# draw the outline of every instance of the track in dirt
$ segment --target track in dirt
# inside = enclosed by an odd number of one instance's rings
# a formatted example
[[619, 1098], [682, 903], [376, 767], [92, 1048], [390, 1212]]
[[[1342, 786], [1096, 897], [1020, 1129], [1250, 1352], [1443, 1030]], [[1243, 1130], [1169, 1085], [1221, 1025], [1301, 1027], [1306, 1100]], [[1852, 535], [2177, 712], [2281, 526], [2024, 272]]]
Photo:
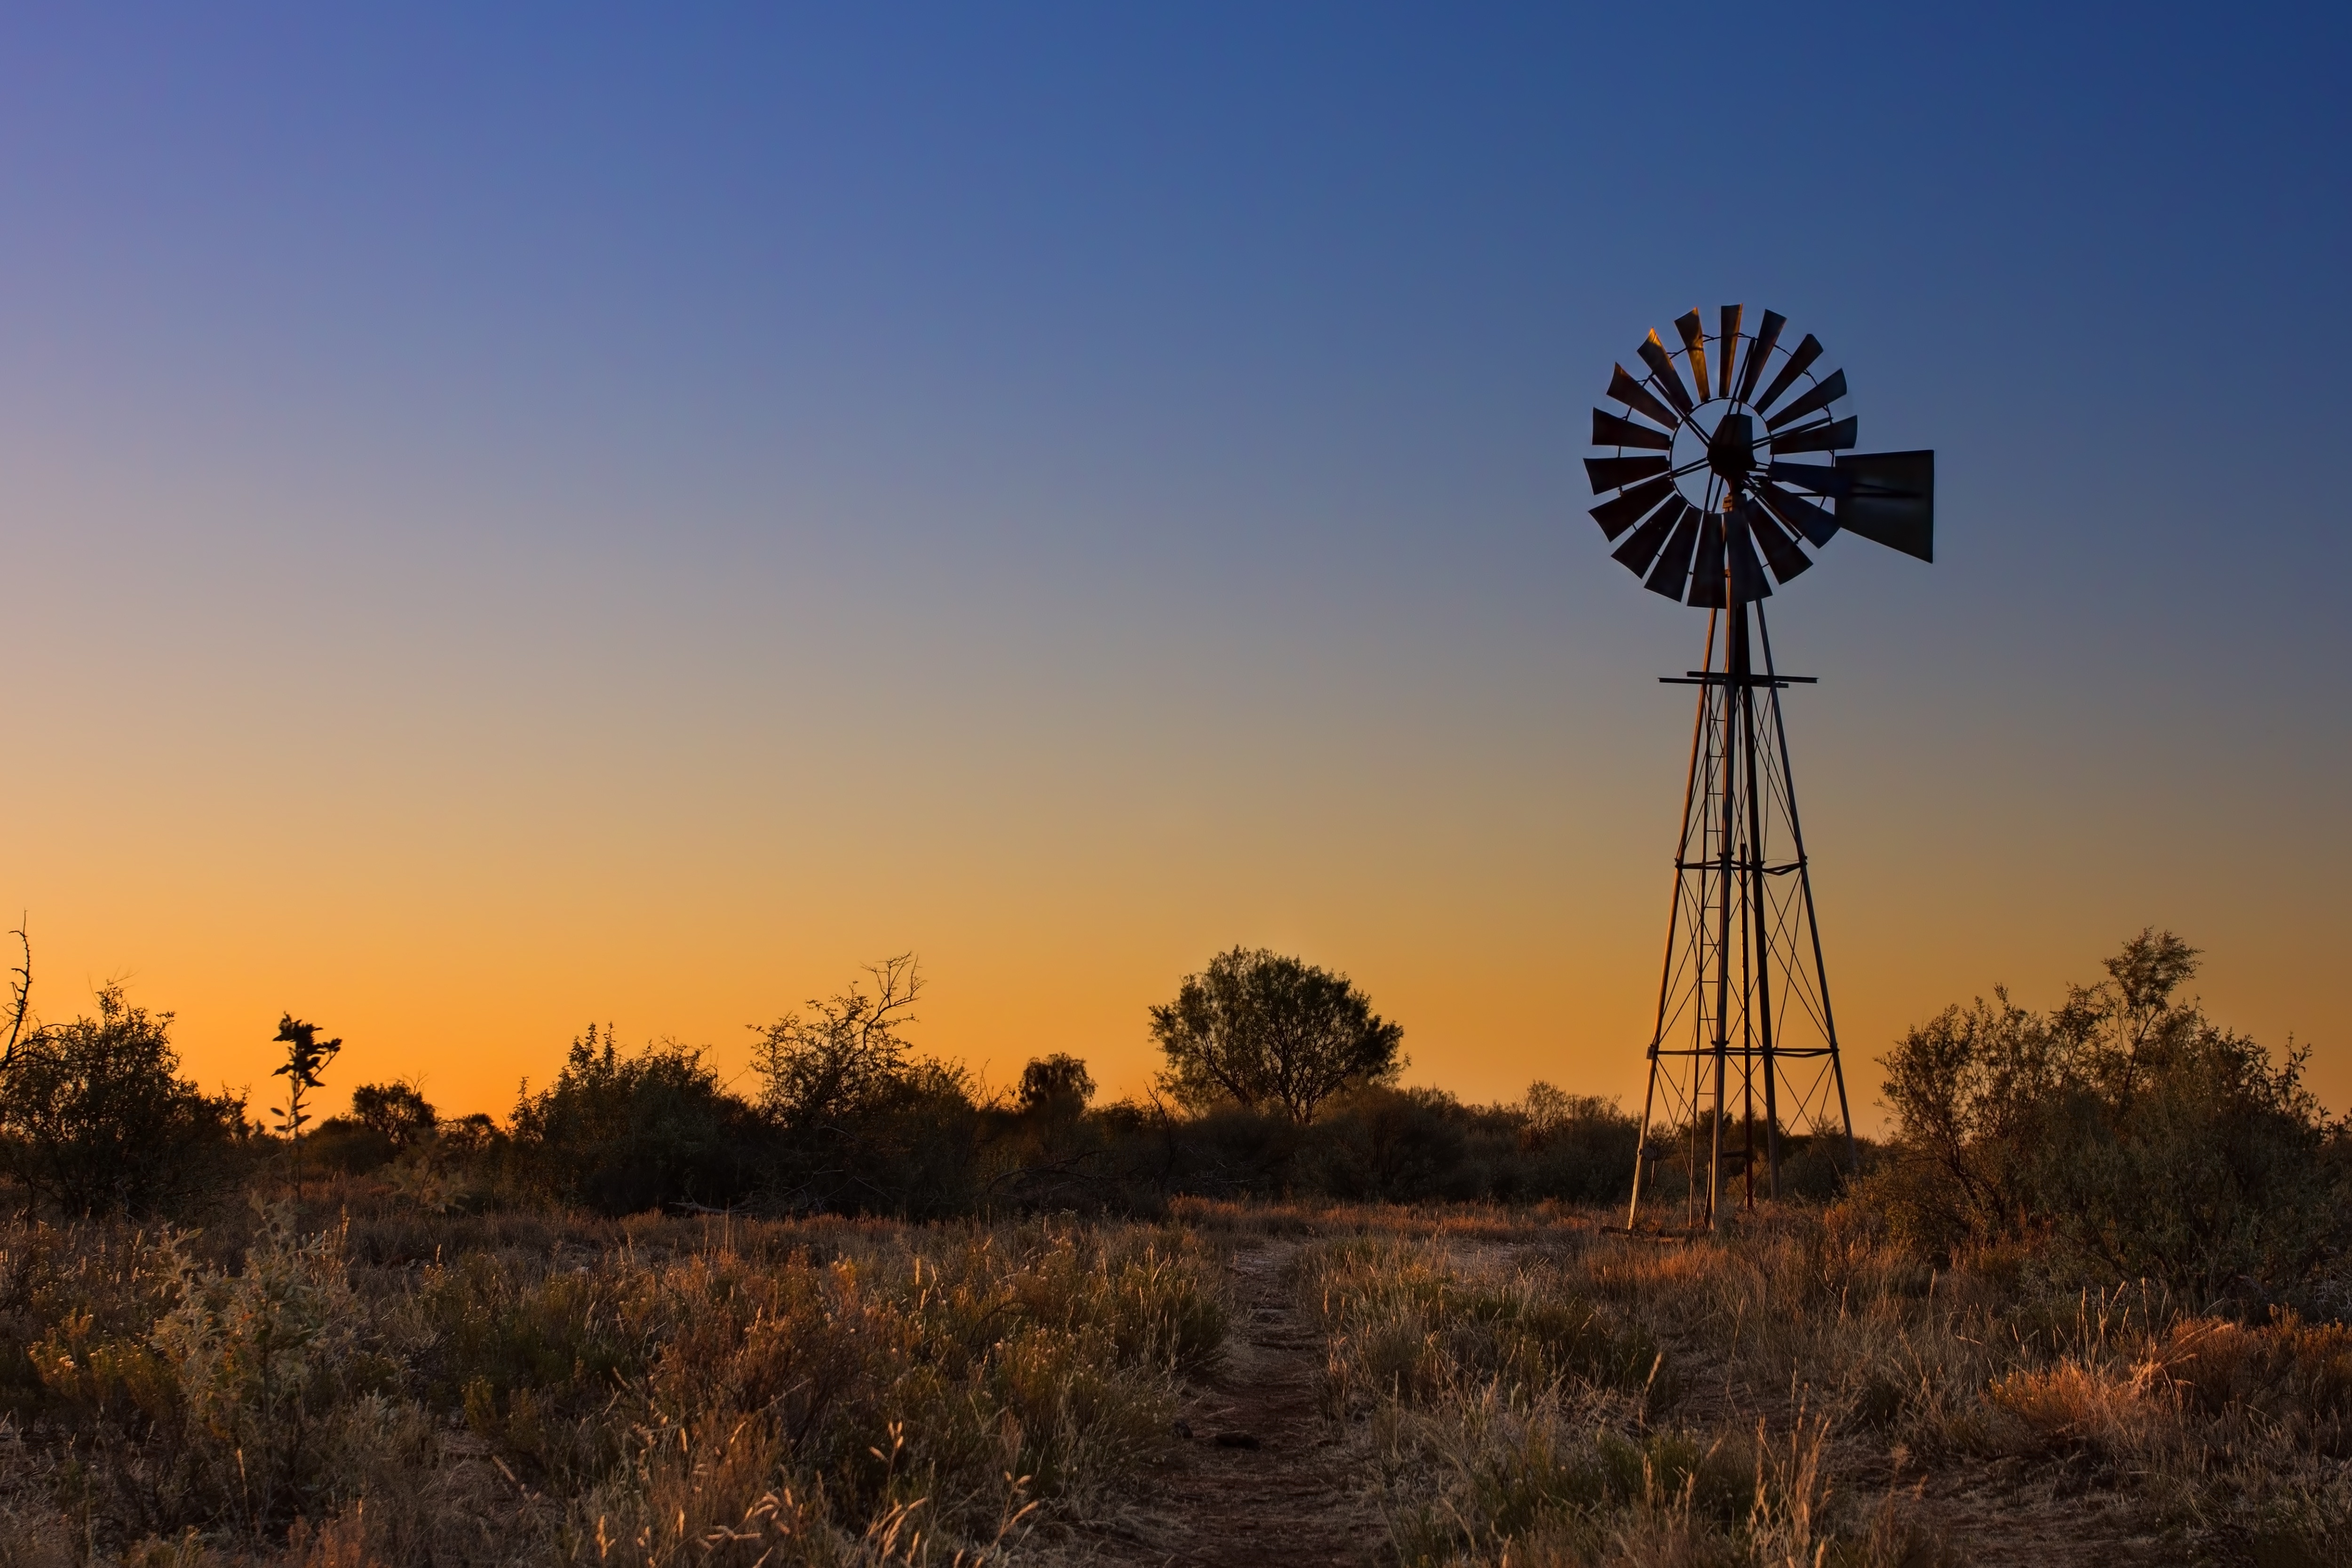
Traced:
[[1165, 1470], [1129, 1539], [1102, 1544], [1097, 1561], [1186, 1568], [1255, 1568], [1266, 1564], [1353, 1565], [1373, 1563], [1382, 1533], [1339, 1431], [1320, 1415], [1316, 1396], [1325, 1352], [1322, 1337], [1302, 1308], [1287, 1273], [1296, 1242], [1245, 1242], [1230, 1259], [1232, 1297], [1238, 1315], [1223, 1369], [1216, 1380], [1186, 1398], [1181, 1429], [1191, 1432]]

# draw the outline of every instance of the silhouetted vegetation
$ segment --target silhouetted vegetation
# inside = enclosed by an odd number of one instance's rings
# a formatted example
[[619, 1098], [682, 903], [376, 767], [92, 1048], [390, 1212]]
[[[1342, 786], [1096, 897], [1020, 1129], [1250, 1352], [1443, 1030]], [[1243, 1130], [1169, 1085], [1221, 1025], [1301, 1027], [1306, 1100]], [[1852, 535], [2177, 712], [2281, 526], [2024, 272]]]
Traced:
[[759, 1108], [775, 1135], [766, 1197], [791, 1212], [891, 1213], [920, 1216], [968, 1212], [977, 1200], [984, 1121], [972, 1078], [962, 1067], [918, 1054], [906, 1035], [923, 982], [910, 954], [868, 967], [867, 981], [827, 1000], [814, 1000], [758, 1031], [752, 1068], [761, 1084]]
[[615, 1215], [675, 1205], [726, 1205], [757, 1188], [764, 1131], [752, 1108], [729, 1091], [700, 1049], [667, 1041], [624, 1055], [608, 1026], [601, 1037], [593, 1025], [571, 1047], [564, 1064], [548, 1089], [519, 1098], [505, 1151], [523, 1187], [547, 1196]]
[[173, 1016], [132, 1005], [119, 984], [97, 992], [97, 1015], [30, 1030], [18, 1041], [0, 1081], [0, 1163], [23, 1191], [27, 1210], [45, 1206], [65, 1215], [187, 1215], [198, 1210], [244, 1173], [237, 1155], [247, 1136], [242, 1097], [206, 1094], [178, 1074], [179, 1058], [168, 1037]]
[[278, 1118], [278, 1131], [291, 1142], [295, 1192], [298, 1201], [301, 1193], [302, 1157], [305, 1129], [311, 1119], [306, 1105], [310, 1092], [323, 1087], [321, 1074], [339, 1054], [343, 1044], [340, 1038], [318, 1039], [319, 1026], [295, 1019], [289, 1012], [283, 1016], [274, 1041], [287, 1046], [287, 1059], [272, 1075], [288, 1079], [284, 1107], [270, 1107], [270, 1114]]
[[1392, 1082], [1406, 1063], [1401, 1053], [1402, 1027], [1373, 1014], [1368, 998], [1345, 977], [1269, 951], [1235, 948], [1214, 958], [1204, 973], [1185, 977], [1174, 1001], [1150, 1008], [1150, 1031], [1169, 1061], [1160, 1086], [1179, 1103], [1198, 1112], [1231, 1103], [1245, 1110], [1275, 1109], [1301, 1125], [1311, 1122], [1324, 1102], [1349, 1089]]
[[437, 1126], [436, 1111], [416, 1086], [403, 1081], [387, 1084], [362, 1084], [352, 1090], [350, 1118], [379, 1136], [395, 1152], [410, 1149], [434, 1134]]
[[2301, 1081], [2306, 1051], [2276, 1061], [2255, 1041], [2216, 1025], [2177, 992], [2195, 973], [2198, 953], [2169, 932], [2147, 931], [2126, 943], [2097, 984], [2074, 987], [2054, 1013], [2029, 1012], [2000, 991], [1911, 1030], [1886, 1058], [1886, 1099], [1898, 1119], [1889, 1161], [1870, 1189], [1903, 1238], [1933, 1256], [2002, 1243], [2034, 1247], [2049, 1268], [2105, 1282], [2158, 1279], [2206, 1299], [2305, 1300], [2352, 1243], [2352, 1149]]
[[[180, 1077], [170, 1019], [103, 988], [93, 1017], [20, 1026], [0, 1066], [0, 1156], [34, 1216], [0, 1232], [0, 1564], [834, 1564], [1087, 1557], [1107, 1538], [1181, 1549], [1140, 1498], [1182, 1453], [1234, 1311], [1226, 1254], [1256, 1256], [1251, 1311], [1296, 1323], [1252, 1346], [1314, 1386], [1316, 1437], [1399, 1563], [1527, 1562], [1922, 1564], [1944, 1560], [1919, 1481], [2011, 1474], [2002, 1505], [2052, 1529], [2091, 1488], [2147, 1559], [2318, 1561], [2352, 1521], [2352, 1339], [2346, 1136], [2302, 1086], [2303, 1053], [2276, 1060], [2181, 997], [2198, 954], [2168, 933], [2145, 932], [2047, 1016], [1995, 996], [1910, 1030], [1886, 1059], [1896, 1133], [1858, 1185], [1845, 1182], [1825, 1141], [1787, 1138], [1783, 1201], [1694, 1238], [1620, 1230], [1637, 1130], [1620, 1106], [1538, 1082], [1517, 1102], [1484, 1106], [1393, 1082], [1398, 1035], [1343, 978], [1241, 951], [1220, 959], [1243, 983], [1304, 984], [1360, 1047], [1337, 1088], [1202, 1091], [1102, 1104], [1082, 1058], [1040, 1055], [999, 1092], [913, 1042], [919, 975], [904, 957], [761, 1028], [740, 1088], [700, 1048], [587, 1029], [507, 1120], [443, 1116], [413, 1081], [372, 1081], [315, 1128], [290, 1099], [273, 1135]], [[316, 1089], [323, 1044], [289, 1016], [279, 1043], [313, 1051], [289, 1088]], [[1250, 1026], [1209, 1008], [1228, 1071]], [[295, 1197], [294, 1134], [304, 1133], [310, 1204]], [[202, 1231], [152, 1224], [204, 1210]]]

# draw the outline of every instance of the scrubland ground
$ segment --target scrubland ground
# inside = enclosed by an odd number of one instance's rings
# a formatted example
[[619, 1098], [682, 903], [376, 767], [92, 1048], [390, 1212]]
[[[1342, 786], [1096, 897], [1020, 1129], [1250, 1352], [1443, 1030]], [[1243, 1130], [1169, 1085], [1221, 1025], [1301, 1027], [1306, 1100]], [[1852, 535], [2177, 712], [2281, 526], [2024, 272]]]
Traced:
[[0, 1564], [751, 1564], [923, 1563], [1707, 1564], [2336, 1561], [2352, 1520], [2352, 1331], [2280, 1317], [2245, 1323], [2145, 1289], [2089, 1295], [2038, 1285], [2032, 1258], [1998, 1252], [1933, 1269], [1891, 1248], [1853, 1207], [1790, 1209], [1706, 1238], [1626, 1237], [1596, 1211], [1179, 1204], [1165, 1221], [878, 1222], [429, 1214], [354, 1182], [324, 1199], [242, 1212], [195, 1234], [98, 1226], [0, 1229]]

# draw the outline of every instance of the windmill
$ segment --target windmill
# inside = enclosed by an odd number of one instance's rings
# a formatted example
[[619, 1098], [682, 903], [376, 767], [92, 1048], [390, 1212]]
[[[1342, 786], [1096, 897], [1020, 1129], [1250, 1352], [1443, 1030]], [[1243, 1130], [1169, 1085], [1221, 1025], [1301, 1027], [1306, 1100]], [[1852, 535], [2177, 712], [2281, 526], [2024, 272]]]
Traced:
[[1853, 454], [1858, 421], [1835, 412], [1847, 392], [1843, 372], [1815, 373], [1823, 348], [1813, 335], [1784, 347], [1785, 317], [1766, 310], [1754, 333], [1742, 331], [1743, 306], [1723, 306], [1711, 339], [1696, 309], [1675, 322], [1683, 347], [1669, 351], [1654, 330], [1637, 352], [1644, 374], [1616, 365], [1607, 396], [1625, 412], [1593, 411], [1592, 444], [1613, 454], [1587, 459], [1600, 523], [1618, 560], [1655, 593], [1708, 612], [1702, 668], [1664, 680], [1699, 689], [1629, 1222], [1638, 1221], [1645, 1194], [1656, 1202], [1661, 1163], [1684, 1169], [1686, 1222], [1710, 1226], [1735, 1174], [1753, 1206], [1760, 1152], [1768, 1195], [1780, 1194], [1783, 1127], [1832, 1141], [1849, 1169], [1854, 1159], [1852, 1122], [1780, 708], [1780, 691], [1813, 679], [1778, 672], [1761, 601], [1811, 566], [1810, 554], [1843, 531], [1928, 562], [1932, 560], [1934, 453]]

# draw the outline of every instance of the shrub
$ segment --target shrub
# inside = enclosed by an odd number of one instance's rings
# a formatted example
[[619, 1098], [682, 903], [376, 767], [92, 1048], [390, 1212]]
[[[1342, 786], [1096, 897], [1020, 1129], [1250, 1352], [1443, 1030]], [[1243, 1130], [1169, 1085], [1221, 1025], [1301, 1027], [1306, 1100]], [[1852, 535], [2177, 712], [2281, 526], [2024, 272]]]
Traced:
[[2071, 987], [2064, 1005], [2046, 1016], [2017, 1006], [2003, 991], [1914, 1027], [1887, 1057], [1885, 1094], [1899, 1121], [1888, 1166], [1870, 1185], [1905, 1238], [1927, 1252], [2047, 1236], [2058, 1267], [2107, 1280], [2160, 1279], [2210, 1300], [2234, 1293], [2293, 1294], [2346, 1238], [2344, 1143], [2300, 1079], [2306, 1052], [2274, 1062], [2254, 1040], [2211, 1024], [2196, 1003], [2175, 1003], [2174, 991], [2195, 972], [2197, 952], [2170, 933], [2149, 931], [2127, 942], [2098, 985]]
[[1486, 1173], [1468, 1160], [1471, 1139], [1459, 1103], [1439, 1089], [1372, 1088], [1348, 1096], [1317, 1126], [1300, 1173], [1301, 1184], [1327, 1195], [1346, 1199], [1417, 1200], [1439, 1196], [1465, 1198], [1482, 1195]]
[[763, 1082], [759, 1106], [777, 1135], [770, 1174], [776, 1196], [790, 1209], [937, 1215], [969, 1211], [979, 1195], [981, 1148], [985, 1127], [970, 1077], [961, 1067], [916, 1056], [905, 1033], [922, 982], [910, 954], [868, 966], [873, 990], [857, 985], [758, 1030], [753, 1068]]
[[610, 1214], [627, 1214], [677, 1202], [724, 1205], [751, 1194], [758, 1183], [761, 1129], [751, 1107], [727, 1091], [699, 1049], [670, 1042], [649, 1045], [634, 1056], [620, 1055], [609, 1026], [600, 1039], [593, 1026], [571, 1046], [565, 1065], [547, 1090], [520, 1098], [512, 1120], [513, 1145], [529, 1180], [563, 1197]]
[[352, 1090], [350, 1118], [379, 1135], [394, 1151], [408, 1149], [430, 1134], [437, 1125], [436, 1110], [415, 1086], [403, 1080], [388, 1084], [362, 1084]]
[[179, 1058], [168, 1037], [173, 1016], [131, 1005], [119, 984], [97, 992], [98, 1016], [44, 1028], [20, 1044], [15, 1064], [0, 1080], [0, 1158], [36, 1205], [44, 1199], [66, 1213], [152, 1215], [184, 1213], [211, 1198], [236, 1173], [231, 1156], [247, 1136], [242, 1096], [205, 1094], [178, 1075]]
[[1097, 1086], [1083, 1059], [1065, 1053], [1059, 1053], [1031, 1060], [1024, 1066], [1017, 1089], [1017, 1102], [1024, 1114], [1068, 1117], [1081, 1113], [1094, 1098]]
[[200, 1494], [218, 1511], [251, 1527], [289, 1519], [324, 1488], [331, 1455], [323, 1426], [353, 1367], [355, 1302], [351, 1292], [340, 1239], [336, 1233], [298, 1234], [288, 1208], [268, 1209], [241, 1271], [192, 1270], [174, 1307], [156, 1324], [151, 1341], [171, 1373]]
[[1507, 1191], [1496, 1195], [1580, 1202], [1617, 1202], [1628, 1195], [1639, 1137], [1639, 1123], [1612, 1100], [1566, 1093], [1541, 1080], [1532, 1083], [1519, 1110], [1518, 1160]]

